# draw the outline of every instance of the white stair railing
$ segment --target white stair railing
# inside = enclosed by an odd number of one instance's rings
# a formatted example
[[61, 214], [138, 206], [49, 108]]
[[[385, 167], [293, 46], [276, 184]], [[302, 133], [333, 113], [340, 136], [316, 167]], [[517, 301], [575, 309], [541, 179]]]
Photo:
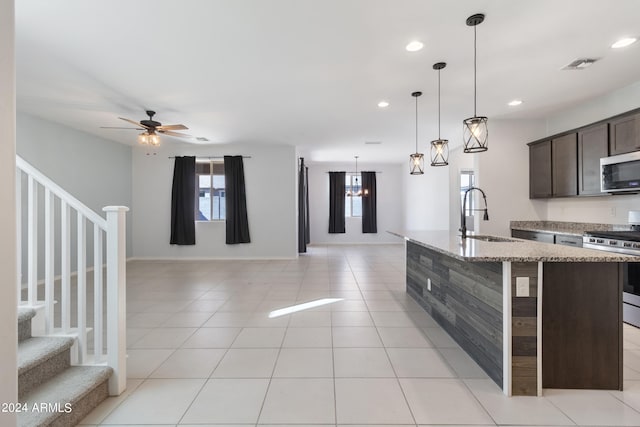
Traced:
[[[43, 335], [72, 335], [78, 338], [72, 352], [72, 364], [106, 364], [115, 370], [109, 382], [109, 394], [118, 396], [126, 387], [126, 218], [127, 206], [105, 206], [106, 219], [89, 208], [20, 157], [16, 156], [17, 174], [16, 187], [17, 231], [18, 303], [38, 309], [43, 315], [42, 330]], [[88, 250], [92, 251], [92, 267], [87, 268]], [[72, 250], [75, 250], [75, 270], [72, 274]], [[72, 220], [75, 220], [75, 245], [73, 237]], [[45, 207], [38, 209], [42, 194]], [[27, 252], [23, 268], [22, 249]], [[44, 254], [44, 261], [39, 263], [39, 254]], [[22, 185], [23, 179], [27, 181], [26, 192]], [[89, 298], [88, 287], [93, 294], [93, 298]], [[43, 225], [44, 234], [38, 233]], [[103, 279], [106, 271], [106, 287]], [[92, 268], [94, 274], [87, 276]], [[23, 234], [23, 223], [27, 229]]]

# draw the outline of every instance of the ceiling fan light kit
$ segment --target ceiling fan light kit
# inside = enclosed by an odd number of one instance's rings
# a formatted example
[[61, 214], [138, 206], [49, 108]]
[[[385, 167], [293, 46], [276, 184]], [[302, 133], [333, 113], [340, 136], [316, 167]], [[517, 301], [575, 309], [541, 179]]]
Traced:
[[145, 132], [139, 133], [137, 140], [140, 145], [160, 146], [160, 138], [158, 133], [183, 138], [192, 138], [191, 136], [183, 133], [175, 132], [175, 130], [182, 130], [189, 129], [184, 125], [180, 124], [170, 125], [164, 125], [160, 122], [153, 120], [153, 116], [157, 113], [154, 111], [148, 110], [144, 112], [147, 114], [148, 118], [137, 122], [127, 118], [120, 117], [118, 118], [136, 126], [135, 128], [104, 127], [106, 128], [142, 130]]

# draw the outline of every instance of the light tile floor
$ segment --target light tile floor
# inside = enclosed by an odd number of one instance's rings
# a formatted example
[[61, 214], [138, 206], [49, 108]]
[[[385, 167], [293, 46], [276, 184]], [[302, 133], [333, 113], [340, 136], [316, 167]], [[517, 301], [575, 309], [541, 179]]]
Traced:
[[[625, 391], [544, 390], [544, 397], [507, 397], [460, 348], [405, 292], [404, 249], [402, 245], [361, 246], [309, 246], [309, 252], [296, 260], [253, 261], [194, 261], [174, 262], [136, 261], [128, 263], [128, 388], [122, 396], [108, 399], [82, 421], [83, 425], [231, 426], [284, 425], [344, 426], [527, 425], [563, 426], [567, 425], [640, 426], [640, 329], [624, 325]], [[337, 302], [275, 318], [269, 318], [270, 311], [323, 298], [343, 298]]]

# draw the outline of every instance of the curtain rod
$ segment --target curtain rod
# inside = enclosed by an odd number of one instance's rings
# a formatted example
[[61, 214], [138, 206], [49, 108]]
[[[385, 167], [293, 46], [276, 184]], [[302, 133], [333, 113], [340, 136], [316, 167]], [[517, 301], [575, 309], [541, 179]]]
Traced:
[[324, 173], [337, 172], [342, 172], [354, 174], [356, 173], [367, 172], [373, 172], [377, 174], [381, 174], [384, 172], [378, 171], [368, 171], [365, 170], [357, 172], [353, 171], [327, 171]]
[[[222, 159], [225, 157], [223, 156], [195, 156], [197, 160], [198, 159]], [[175, 156], [169, 156], [168, 159], [175, 159]], [[250, 156], [241, 156], [244, 158], [253, 158]]]

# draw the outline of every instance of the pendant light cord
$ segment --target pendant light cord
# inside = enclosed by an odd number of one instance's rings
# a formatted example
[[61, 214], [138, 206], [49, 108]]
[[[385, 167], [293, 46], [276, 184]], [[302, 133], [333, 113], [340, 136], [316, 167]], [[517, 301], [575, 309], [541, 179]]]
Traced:
[[415, 123], [416, 143], [416, 153], [418, 153], [418, 99], [416, 95], [415, 100]]
[[474, 25], [474, 117], [477, 117], [477, 62], [477, 34], [476, 29], [477, 25], [478, 24]]
[[440, 131], [441, 131], [440, 126], [440, 112], [441, 114], [440, 107], [441, 104], [440, 99], [440, 69], [438, 69], [438, 140], [442, 139], [441, 138]]

